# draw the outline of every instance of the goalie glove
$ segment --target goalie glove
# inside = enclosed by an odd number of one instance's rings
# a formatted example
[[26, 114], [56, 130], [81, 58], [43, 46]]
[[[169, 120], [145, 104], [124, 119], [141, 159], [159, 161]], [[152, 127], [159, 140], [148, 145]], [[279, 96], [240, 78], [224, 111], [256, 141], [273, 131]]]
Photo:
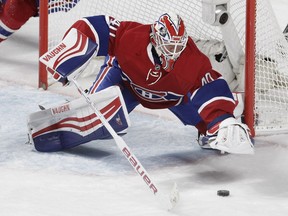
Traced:
[[250, 138], [248, 126], [242, 123], [237, 122], [235, 118], [230, 117], [217, 124], [211, 129], [207, 131], [206, 141], [212, 149], [215, 149], [229, 153], [240, 154], [254, 154], [254, 146]]

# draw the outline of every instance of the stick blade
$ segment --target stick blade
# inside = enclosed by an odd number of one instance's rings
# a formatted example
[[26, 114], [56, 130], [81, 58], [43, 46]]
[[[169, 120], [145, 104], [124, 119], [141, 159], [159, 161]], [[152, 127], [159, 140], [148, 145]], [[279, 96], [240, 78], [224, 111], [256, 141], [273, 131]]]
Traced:
[[168, 209], [171, 210], [178, 204], [180, 197], [180, 195], [177, 183], [175, 181], [171, 191], [170, 192], [169, 200], [170, 200], [171, 207]]

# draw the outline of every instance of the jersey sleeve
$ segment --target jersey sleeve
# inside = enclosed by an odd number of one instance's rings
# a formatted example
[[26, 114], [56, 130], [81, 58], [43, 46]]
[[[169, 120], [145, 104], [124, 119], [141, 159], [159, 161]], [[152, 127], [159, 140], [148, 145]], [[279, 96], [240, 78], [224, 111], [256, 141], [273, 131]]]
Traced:
[[193, 92], [192, 96], [189, 98], [194, 105], [198, 113], [201, 117], [207, 126], [207, 130], [211, 127], [216, 123], [223, 120], [228, 117], [232, 117], [236, 104], [233, 97], [232, 93], [226, 81], [221, 76], [215, 79], [213, 78], [213, 74], [218, 72], [213, 70], [206, 73], [202, 78], [202, 86]]
[[[193, 51], [196, 53], [190, 64], [193, 69], [198, 72], [194, 74], [196, 79], [190, 78], [190, 83], [193, 83], [193, 85], [190, 89], [191, 96], [190, 97], [190, 101], [193, 105], [193, 108], [196, 110], [206, 129], [208, 129], [216, 123], [228, 117], [232, 117], [236, 104], [233, 97], [232, 93], [227, 83], [220, 73], [213, 69], [210, 61], [207, 56], [200, 52], [196, 46], [192, 42], [191, 46]], [[189, 77], [186, 78], [189, 79]]]

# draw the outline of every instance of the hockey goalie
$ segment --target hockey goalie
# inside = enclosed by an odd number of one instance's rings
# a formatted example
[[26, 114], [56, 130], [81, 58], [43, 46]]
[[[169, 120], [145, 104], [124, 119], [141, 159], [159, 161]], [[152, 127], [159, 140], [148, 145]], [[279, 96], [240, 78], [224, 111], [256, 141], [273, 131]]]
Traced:
[[[79, 76], [93, 56], [106, 56], [105, 61], [87, 95], [96, 99], [95, 104], [101, 107], [98, 103], [98, 96], [113, 86], [118, 86], [123, 97], [122, 109], [130, 113], [139, 104], [150, 109], [168, 109], [179, 118], [183, 124], [195, 126], [199, 132], [205, 137], [205, 144], [211, 148], [230, 153], [241, 154], [254, 154], [254, 148], [249, 133], [249, 129], [235, 113], [238, 104], [223, 76], [213, 68], [207, 55], [200, 51], [191, 37], [187, 35], [184, 22], [179, 15], [172, 13], [163, 13], [153, 24], [145, 24], [129, 21], [121, 21], [109, 16], [93, 16], [80, 19], [69, 28], [60, 43], [41, 57], [40, 61], [45, 64], [53, 77], [65, 85]], [[43, 119], [35, 114], [31, 114], [29, 124], [35, 146], [42, 146], [41, 151], [59, 150], [92, 140], [90, 136], [86, 138], [83, 134], [66, 139], [61, 139], [62, 132], [61, 128], [64, 123], [72, 117], [73, 111], [77, 113], [82, 109], [74, 108], [66, 113], [60, 114], [61, 120], [51, 113], [53, 109], [46, 112]], [[51, 128], [61, 137], [55, 139], [59, 148], [50, 147], [49, 141], [54, 139]], [[128, 117], [124, 115], [120, 116], [121, 121], [126, 122], [125, 126], [129, 125]], [[107, 134], [102, 132], [101, 136], [94, 136], [95, 139], [106, 137]], [[116, 127], [111, 123], [115, 130], [120, 132], [123, 128]], [[71, 132], [81, 134], [73, 129], [67, 129]], [[119, 115], [115, 114], [115, 122]], [[38, 133], [42, 136], [37, 139]], [[91, 129], [97, 131], [97, 127]], [[36, 120], [36, 125], [32, 122]]]

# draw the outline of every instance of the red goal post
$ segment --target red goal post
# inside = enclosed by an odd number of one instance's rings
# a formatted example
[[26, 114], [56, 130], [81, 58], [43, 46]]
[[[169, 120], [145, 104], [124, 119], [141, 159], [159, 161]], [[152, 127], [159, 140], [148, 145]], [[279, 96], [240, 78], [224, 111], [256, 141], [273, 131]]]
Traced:
[[[245, 122], [252, 130], [253, 136], [259, 134], [288, 132], [288, 44], [279, 26], [271, 6], [269, 0], [174, 0], [159, 1], [151, 0], [144, 1], [134, 0], [111, 0], [107, 1], [99, 0], [40, 0], [40, 40], [39, 51], [40, 55], [57, 44], [69, 26], [78, 19], [85, 16], [105, 14], [113, 16], [121, 20], [131, 20], [143, 23], [151, 23], [163, 12], [172, 11], [180, 14], [186, 25], [188, 33], [195, 41], [209, 41], [209, 43], [219, 41], [225, 44], [235, 75], [234, 81], [238, 82], [230, 89], [243, 93], [245, 107], [244, 116]], [[209, 3], [224, 5], [229, 12], [229, 25], [219, 26], [209, 23], [215, 12]], [[39, 88], [47, 89], [53, 83], [47, 74], [46, 69], [39, 62]], [[205, 43], [201, 43], [200, 49], [205, 49]], [[217, 71], [221, 72], [221, 68]]]
[[[40, 1], [39, 2], [39, 50], [39, 57], [43, 55], [44, 53], [48, 51], [48, 3], [49, 0], [42, 0]], [[48, 74], [45, 65], [39, 61], [39, 68], [38, 83], [38, 87], [47, 90], [48, 86]]]
[[[245, 38], [246, 36], [245, 57], [245, 92], [244, 97], [245, 95], [244, 104], [244, 118], [245, 122], [251, 130], [251, 133], [254, 138], [255, 134], [255, 129], [254, 125], [255, 121], [254, 111], [255, 87], [255, 75], [254, 77], [255, 69], [255, 45], [256, 31], [255, 33], [256, 25], [256, 0], [250, 1], [250, 4], [246, 3], [246, 33]], [[250, 0], [245, 0], [247, 2]]]

